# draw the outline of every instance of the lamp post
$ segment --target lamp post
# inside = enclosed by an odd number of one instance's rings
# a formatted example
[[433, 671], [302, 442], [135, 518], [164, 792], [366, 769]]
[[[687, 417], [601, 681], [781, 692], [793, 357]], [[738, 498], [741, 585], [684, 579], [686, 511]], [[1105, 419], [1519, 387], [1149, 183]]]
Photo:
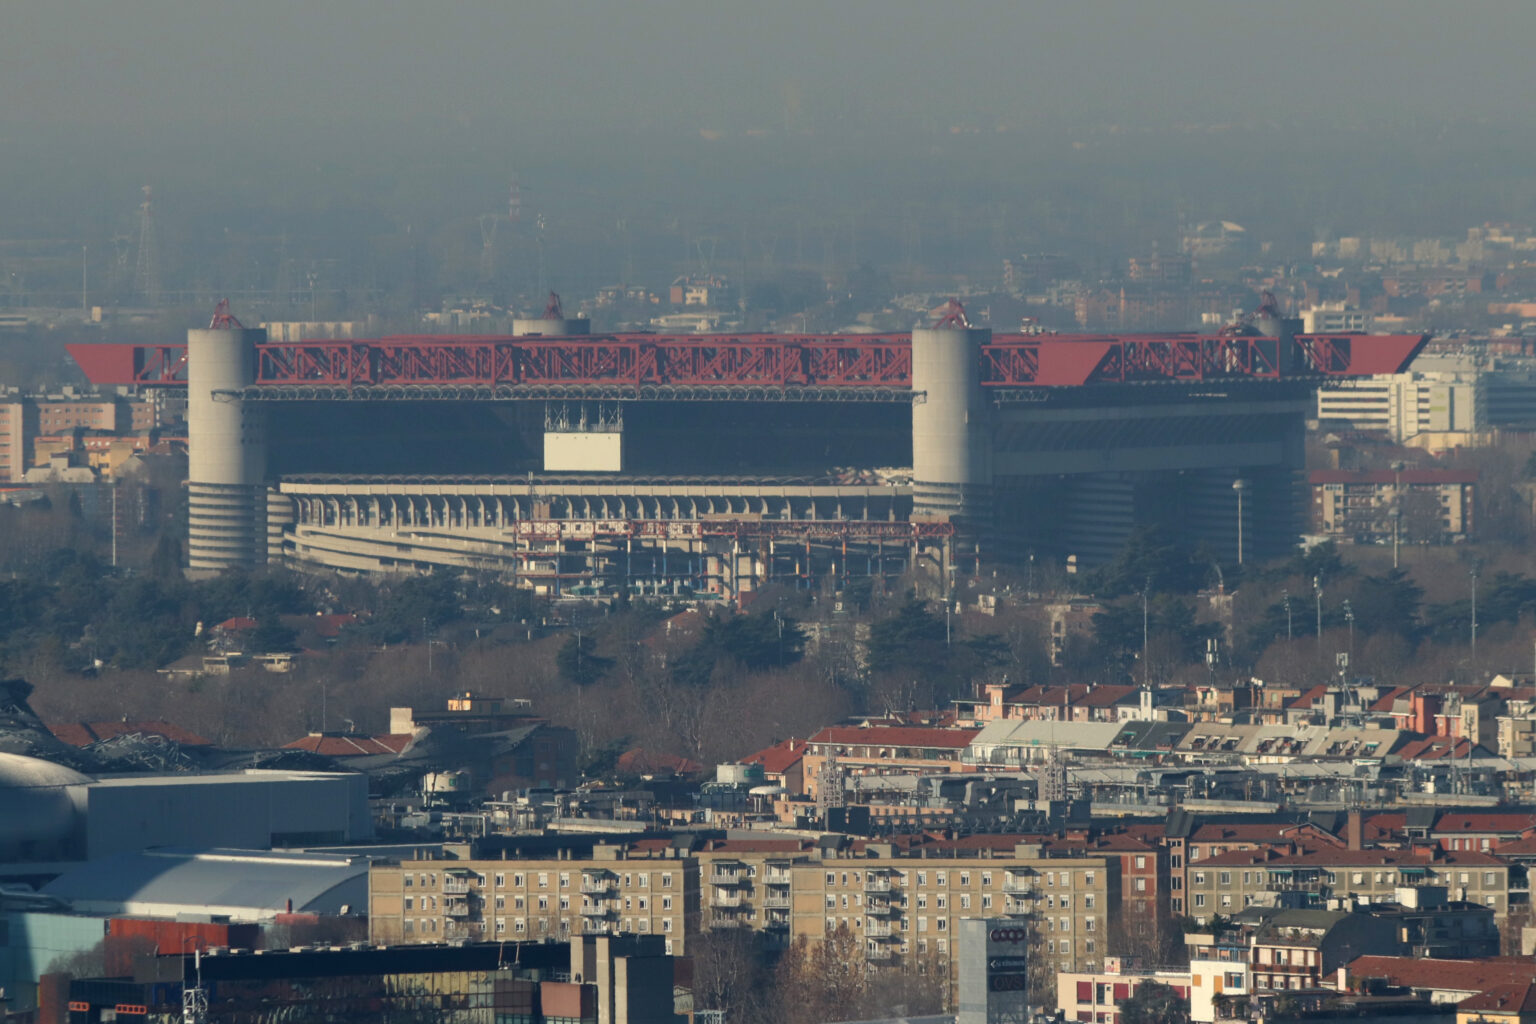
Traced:
[[1478, 568], [1474, 567], [1470, 572], [1471, 580], [1471, 611], [1470, 622], [1471, 662], [1474, 681], [1477, 677], [1477, 593]]
[[1143, 686], [1149, 685], [1148, 643], [1149, 637], [1149, 624], [1148, 595], [1152, 578], [1148, 576], [1145, 581], [1142, 593], [1143, 615], [1143, 647], [1142, 652], [1143, 674]]
[[1353, 663], [1354, 625], [1354, 617], [1350, 603], [1347, 598], [1343, 603], [1343, 610], [1348, 628], [1348, 649], [1350, 662]]
[[1401, 473], [1405, 464], [1401, 461], [1396, 461], [1391, 464], [1394, 473], [1393, 508], [1393, 570], [1399, 569], [1399, 554], [1402, 512], [1402, 496]]
[[1282, 595], [1287, 621], [1287, 640], [1289, 644], [1293, 639], [1292, 609], [1289, 600], [1288, 590], [1282, 590]]
[[1247, 485], [1246, 481], [1240, 478], [1233, 482], [1232, 487], [1237, 497], [1237, 563], [1240, 567], [1244, 561], [1243, 510], [1243, 495]]
[[1323, 592], [1320, 581], [1320, 576], [1314, 576], [1313, 583], [1316, 607], [1316, 639], [1318, 651], [1321, 652], [1322, 646], [1322, 604]]

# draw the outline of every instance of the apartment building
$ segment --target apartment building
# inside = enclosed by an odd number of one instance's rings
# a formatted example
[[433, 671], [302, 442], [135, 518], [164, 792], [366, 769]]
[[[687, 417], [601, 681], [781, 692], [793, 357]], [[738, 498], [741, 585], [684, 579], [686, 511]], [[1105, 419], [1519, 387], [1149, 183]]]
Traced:
[[878, 964], [895, 964], [914, 957], [951, 957], [960, 919], [1005, 914], [1032, 914], [1039, 923], [1042, 951], [1060, 970], [1095, 970], [1102, 962], [1110, 919], [1121, 907], [1121, 851], [1047, 846], [1013, 836], [985, 835], [953, 840], [877, 843], [830, 837], [818, 845], [764, 841], [725, 841], [697, 851], [705, 927], [743, 927], [768, 931], [785, 944], [802, 935], [814, 940], [840, 927], [863, 939], [866, 959]]
[[660, 935], [668, 955], [687, 955], [687, 937], [699, 932], [699, 863], [685, 849], [666, 840], [645, 840], [626, 845], [597, 844], [588, 859], [574, 859], [573, 851], [557, 851], [557, 856], [534, 859], [470, 859], [471, 847], [449, 845], [444, 858], [418, 858], [372, 865], [369, 878], [370, 940], [375, 944], [429, 943], [455, 941], [565, 940], [578, 935], [619, 934]]
[[1163, 841], [1168, 849], [1170, 911], [1177, 915], [1195, 915], [1196, 911], [1188, 895], [1193, 883], [1194, 872], [1213, 858], [1237, 851], [1267, 850], [1288, 853], [1317, 846], [1339, 846], [1343, 843], [1332, 834], [1310, 823], [1280, 822], [1196, 823], [1192, 817], [1178, 811], [1171, 821]]
[[1259, 893], [1299, 892], [1318, 902], [1350, 896], [1371, 903], [1395, 901], [1399, 888], [1442, 887], [1455, 899], [1488, 907], [1501, 922], [1509, 909], [1509, 865], [1498, 858], [1475, 851], [1448, 852], [1435, 847], [1416, 847], [1408, 850], [1356, 849], [1319, 849], [1297, 854], [1279, 854], [1272, 850], [1233, 851], [1190, 866], [1186, 896], [1188, 915], [1202, 922], [1262, 902]]
[[1465, 538], [1473, 532], [1475, 495], [1478, 478], [1477, 470], [1415, 469], [1398, 471], [1313, 470], [1308, 476], [1312, 495], [1312, 527], [1319, 534], [1357, 542], [1389, 542], [1395, 537], [1402, 544]]
[[824, 767], [834, 761], [839, 773], [845, 776], [876, 774], [923, 774], [974, 771], [974, 767], [962, 762], [962, 755], [980, 730], [973, 728], [951, 728], [876, 724], [868, 726], [833, 726], [822, 729], [807, 741], [803, 761], [803, 780], [807, 797], [817, 798]]

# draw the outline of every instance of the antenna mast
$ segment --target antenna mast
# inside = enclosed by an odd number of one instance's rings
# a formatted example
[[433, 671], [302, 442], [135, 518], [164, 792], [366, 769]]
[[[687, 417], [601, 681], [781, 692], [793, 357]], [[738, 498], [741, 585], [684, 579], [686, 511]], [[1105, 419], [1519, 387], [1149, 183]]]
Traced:
[[151, 306], [158, 305], [160, 298], [160, 279], [151, 186], [145, 185], [142, 189], [143, 200], [140, 206], [139, 243], [135, 274], [135, 291]]

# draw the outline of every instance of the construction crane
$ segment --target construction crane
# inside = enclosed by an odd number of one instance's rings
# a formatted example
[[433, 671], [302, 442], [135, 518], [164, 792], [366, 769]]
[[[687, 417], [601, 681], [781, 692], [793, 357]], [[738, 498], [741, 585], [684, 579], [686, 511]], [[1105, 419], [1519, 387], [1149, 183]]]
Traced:
[[1255, 326], [1256, 322], [1263, 319], [1276, 320], [1281, 317], [1277, 299], [1268, 289], [1261, 291], [1260, 303], [1253, 311], [1238, 316], [1236, 320], [1222, 328], [1219, 333], [1223, 336], [1235, 336], [1261, 333]]
[[209, 329], [217, 329], [228, 330], [243, 329], [243, 325], [231, 314], [229, 301], [226, 297], [218, 302], [213, 316], [210, 322]]

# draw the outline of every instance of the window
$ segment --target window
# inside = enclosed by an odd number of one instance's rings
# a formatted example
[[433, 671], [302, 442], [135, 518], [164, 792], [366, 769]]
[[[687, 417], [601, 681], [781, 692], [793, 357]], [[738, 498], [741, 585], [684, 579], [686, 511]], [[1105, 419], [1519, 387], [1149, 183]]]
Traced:
[[482, 873], [476, 873], [476, 884], [480, 887], [485, 887], [486, 883], [486, 876]]
[[938, 894], [935, 899], [935, 903], [936, 909], [947, 909], [947, 896], [944, 894]]
[[494, 876], [494, 883], [497, 888], [505, 887], [505, 875], [502, 873], [496, 873]]
[[403, 909], [408, 911], [413, 909], [413, 897], [405, 896], [403, 903]]
[[983, 894], [981, 900], [981, 909], [991, 909], [993, 905], [993, 898], [991, 894]]
[[662, 921], [662, 931], [665, 933], [670, 933], [673, 929], [673, 923], [671, 918], [664, 918]]
[[1365, 877], [1363, 872], [1357, 872], [1352, 872], [1351, 880], [1351, 884], [1356, 885], [1364, 884]]
[[1146, 892], [1146, 879], [1138, 877], [1134, 881], [1134, 889], [1138, 892]]
[[662, 888], [671, 888], [672, 884], [672, 874], [669, 872], [662, 874]]
[[961, 909], [971, 909], [971, 895], [967, 893], [962, 893], [959, 898]]
[[942, 887], [947, 885], [947, 871], [938, 871], [935, 875], [935, 884]]
[[1232, 905], [1232, 899], [1230, 895], [1226, 894], [1221, 894], [1221, 906], [1224, 908], [1230, 908]]
[[642, 888], [649, 888], [649, 873], [641, 873], [637, 875], [638, 882], [638, 886]]
[[917, 930], [920, 934], [928, 930], [928, 918], [925, 916], [919, 916]]
[[1205, 872], [1195, 872], [1192, 877], [1192, 885], [1204, 885], [1206, 880]]
[[1084, 930], [1090, 932], [1095, 931], [1096, 925], [1096, 918], [1092, 917], [1088, 917], [1084, 919]]
[[1095, 872], [1091, 871], [1084, 872], [1083, 883], [1088, 886], [1093, 886], [1095, 883]]
[[570, 884], [570, 874], [567, 872], [562, 872], [559, 876], [559, 884], [560, 888], [568, 888]]
[[1205, 895], [1202, 893], [1196, 893], [1194, 896], [1193, 905], [1197, 907], [1205, 907]]
[[948, 918], [941, 917], [936, 919], [936, 930], [941, 931], [946, 931], [947, 929]]
[[498, 895], [495, 899], [494, 905], [496, 910], [504, 910], [505, 908], [506, 900], [504, 896]]
[[1487, 871], [1483, 873], [1483, 887], [1488, 888], [1495, 887], [1497, 883], [1497, 877], [1496, 872]]
[[1095, 896], [1092, 894], [1088, 894], [1084, 896], [1083, 904], [1085, 909], [1092, 909], [1095, 905]]
[[1088, 954], [1093, 954], [1096, 950], [1096, 940], [1092, 939], [1087, 939], [1085, 942], [1085, 952]]
[[661, 909], [664, 911], [670, 911], [672, 908], [672, 897], [668, 896], [663, 896]]
[[408, 888], [413, 887], [414, 881], [412, 877], [408, 874], [403, 876], [403, 886]]
[[1218, 873], [1218, 881], [1220, 885], [1227, 886], [1231, 884], [1231, 872], [1227, 871], [1222, 871]]
[[916, 898], [916, 905], [918, 909], [926, 909], [927, 905], [927, 898], [926, 894], [919, 893]]
[[919, 871], [917, 874], [917, 886], [927, 886], [927, 871]]
[[992, 874], [989, 870], [981, 873], [981, 885], [984, 887], [990, 887], [992, 884]]
[[1146, 867], [1146, 855], [1136, 855], [1134, 859], [1136, 870], [1144, 870]]
[[638, 899], [638, 910], [644, 911], [648, 909], [648, 897], [644, 896], [640, 896]]
[[547, 889], [549, 886], [549, 874], [542, 872], [538, 874], [538, 887], [541, 889]]
[[521, 874], [514, 874], [513, 879], [513, 883], [514, 887], [521, 888], [525, 886], [525, 877]]
[[970, 885], [970, 874], [967, 870], [960, 873], [959, 880], [959, 884], [964, 887]]
[[1062, 932], [1071, 932], [1071, 919], [1067, 917], [1062, 917], [1059, 922], [1059, 926], [1058, 930]]
[[538, 910], [547, 912], [549, 908], [549, 897], [546, 895], [541, 895], [538, 899]]

